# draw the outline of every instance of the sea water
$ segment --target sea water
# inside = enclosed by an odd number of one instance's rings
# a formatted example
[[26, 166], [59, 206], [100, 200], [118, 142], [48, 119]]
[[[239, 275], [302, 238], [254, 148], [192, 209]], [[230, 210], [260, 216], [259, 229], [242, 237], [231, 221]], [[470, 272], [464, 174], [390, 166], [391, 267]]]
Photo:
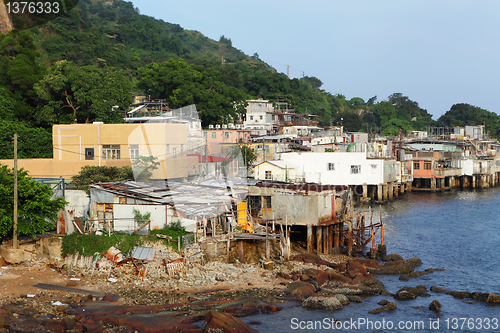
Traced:
[[[500, 188], [482, 190], [445, 192], [441, 193], [409, 193], [388, 204], [374, 207], [374, 221], [378, 217], [380, 208], [384, 225], [384, 241], [387, 246], [387, 253], [400, 254], [404, 259], [419, 257], [423, 264], [415, 270], [420, 271], [429, 268], [442, 268], [446, 271], [439, 271], [401, 282], [398, 276], [377, 276], [389, 292], [395, 293], [404, 286], [424, 285], [429, 290], [432, 285], [456, 291], [481, 292], [500, 294], [500, 255], [498, 250], [500, 243]], [[385, 332], [395, 331], [404, 332], [500, 332], [500, 305], [492, 305], [470, 299], [456, 299], [452, 296], [429, 291], [432, 297], [419, 297], [415, 300], [396, 301], [393, 297], [383, 296], [365, 297], [363, 303], [352, 303], [337, 311], [331, 311], [307, 309], [297, 306], [286, 307], [282, 312], [241, 318], [260, 332], [319, 332], [336, 331]], [[369, 310], [379, 307], [376, 303], [384, 299], [397, 303], [397, 309], [375, 315], [369, 314]], [[441, 302], [441, 315], [429, 310], [429, 304], [434, 300]]]

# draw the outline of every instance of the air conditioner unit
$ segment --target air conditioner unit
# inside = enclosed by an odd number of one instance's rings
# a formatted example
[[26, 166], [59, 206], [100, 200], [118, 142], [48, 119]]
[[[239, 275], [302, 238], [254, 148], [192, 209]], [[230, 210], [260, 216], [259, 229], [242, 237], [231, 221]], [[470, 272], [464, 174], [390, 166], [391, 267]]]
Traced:
[[214, 127], [214, 125], [209, 125], [209, 129], [213, 129]]
[[214, 127], [217, 129], [220, 129], [221, 127], [222, 126], [218, 124]]
[[240, 124], [236, 124], [235, 127], [236, 129], [240, 129], [241, 127], [241, 125]]
[[227, 129], [229, 127], [227, 126], [229, 125], [226, 124], [222, 125], [223, 130], [224, 129]]
[[235, 127], [236, 126], [232, 123], [229, 123], [228, 126], [230, 129], [234, 129]]

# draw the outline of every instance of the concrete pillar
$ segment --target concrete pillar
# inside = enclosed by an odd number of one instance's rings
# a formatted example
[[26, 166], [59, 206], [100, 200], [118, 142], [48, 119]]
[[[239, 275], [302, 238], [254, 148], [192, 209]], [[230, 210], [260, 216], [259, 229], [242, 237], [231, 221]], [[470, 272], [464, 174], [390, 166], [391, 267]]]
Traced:
[[382, 201], [383, 199], [383, 186], [382, 184], [378, 184], [377, 187], [377, 199], [378, 201]]
[[449, 179], [449, 184], [450, 188], [455, 188], [455, 177], [453, 176], [452, 175]]
[[431, 178], [431, 190], [434, 191], [436, 190], [436, 178]]
[[368, 188], [366, 183], [365, 183], [362, 185], [363, 189], [363, 200], [366, 200], [368, 195]]
[[389, 182], [387, 186], [388, 186], [388, 190], [389, 200], [392, 200], [394, 195], [394, 184], [393, 182]]
[[385, 184], [383, 185], [382, 186], [383, 200], [387, 200], [388, 196], [388, 186], [389, 185]]
[[476, 187], [476, 176], [473, 175], [472, 178], [471, 183], [471, 187], [474, 188]]
[[399, 184], [395, 184], [394, 186], [394, 190], [393, 193], [394, 191], [394, 196], [397, 197], [399, 196], [399, 189], [400, 185]]

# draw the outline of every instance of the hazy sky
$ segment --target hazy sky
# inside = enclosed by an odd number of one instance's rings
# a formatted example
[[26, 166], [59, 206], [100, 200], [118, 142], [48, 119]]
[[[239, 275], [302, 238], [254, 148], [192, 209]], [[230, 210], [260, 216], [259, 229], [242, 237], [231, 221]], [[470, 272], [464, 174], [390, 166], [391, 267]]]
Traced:
[[160, 0], [132, 0], [133, 5], [139, 8], [140, 13], [177, 24], [188, 30], [196, 30], [217, 42], [221, 35], [231, 39], [234, 46], [250, 56], [257, 52], [261, 59], [280, 72], [286, 73], [288, 65], [291, 77], [315, 76], [323, 82], [322, 89], [333, 94], [344, 94], [346, 98], [361, 97], [366, 101], [376, 95], [377, 101], [386, 100], [391, 93], [399, 92], [416, 102], [436, 119], [457, 103], [467, 103], [499, 113], [498, 96], [500, 92], [500, 0], [465, 1], [457, 0], [421, 0], [417, 1], [401, 0], [311, 0], [266, 0], [243, 1], [233, 0], [184, 0], [180, 1]]

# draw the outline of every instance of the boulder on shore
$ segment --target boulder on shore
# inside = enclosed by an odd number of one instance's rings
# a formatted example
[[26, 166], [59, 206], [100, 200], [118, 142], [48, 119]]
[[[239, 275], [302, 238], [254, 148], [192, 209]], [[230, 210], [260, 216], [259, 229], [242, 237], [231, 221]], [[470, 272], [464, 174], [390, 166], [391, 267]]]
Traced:
[[302, 282], [298, 281], [296, 282], [292, 282], [287, 285], [286, 292], [287, 293], [292, 296], [295, 296], [303, 298], [311, 295], [315, 292], [315, 288], [311, 283], [307, 282]]

